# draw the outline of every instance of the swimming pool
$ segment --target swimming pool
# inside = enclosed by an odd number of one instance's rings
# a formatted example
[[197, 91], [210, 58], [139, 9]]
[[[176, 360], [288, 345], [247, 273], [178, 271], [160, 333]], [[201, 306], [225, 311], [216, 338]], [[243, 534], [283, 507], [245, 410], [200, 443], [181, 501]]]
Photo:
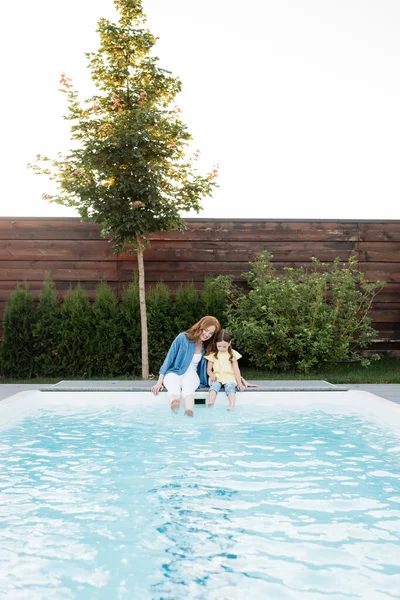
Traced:
[[76, 392], [24, 392], [0, 403], [0, 597], [16, 599], [101, 599], [178, 600], [182, 598], [205, 599], [351, 599], [376, 600], [400, 597], [400, 406], [364, 392], [242, 393], [234, 413], [227, 413], [225, 400], [212, 409], [196, 406], [194, 420], [170, 413], [164, 397], [155, 398], [151, 394]]

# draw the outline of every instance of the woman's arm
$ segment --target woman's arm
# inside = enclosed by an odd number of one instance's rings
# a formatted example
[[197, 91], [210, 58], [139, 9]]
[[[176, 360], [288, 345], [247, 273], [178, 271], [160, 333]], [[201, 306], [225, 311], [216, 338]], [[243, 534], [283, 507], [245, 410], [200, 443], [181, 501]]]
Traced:
[[162, 374], [160, 374], [158, 379], [156, 383], [151, 389], [154, 395], [157, 395], [159, 391], [163, 388], [163, 383], [164, 375]]
[[163, 363], [160, 368], [159, 373], [165, 375], [170, 366], [172, 365], [176, 357], [182, 346], [183, 340], [182, 336], [185, 334], [181, 333], [176, 337], [172, 343], [165, 359]]
[[181, 336], [185, 334], [179, 334], [174, 340], [171, 345], [166, 357], [161, 367], [160, 366], [159, 377], [157, 382], [151, 389], [154, 395], [157, 395], [160, 390], [162, 389], [164, 376], [168, 369], [173, 363], [182, 345], [182, 338]]
[[240, 371], [237, 360], [234, 360], [232, 363], [233, 367], [233, 371], [236, 379], [237, 387], [239, 391], [244, 391], [245, 387], [242, 382], [242, 379]]
[[251, 388], [256, 388], [260, 387], [256, 384], [249, 383], [242, 375], [241, 380], [242, 382], [245, 387], [246, 388], [250, 387]]

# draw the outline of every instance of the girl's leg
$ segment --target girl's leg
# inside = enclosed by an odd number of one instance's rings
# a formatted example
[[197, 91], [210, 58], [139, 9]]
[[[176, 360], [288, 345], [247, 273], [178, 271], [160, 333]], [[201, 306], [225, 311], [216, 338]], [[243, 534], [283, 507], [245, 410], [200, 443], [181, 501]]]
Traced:
[[228, 409], [226, 410], [230, 411], [234, 410], [236, 399], [236, 395], [234, 392], [230, 392], [228, 395], [228, 403], [229, 401]]
[[217, 394], [221, 388], [221, 383], [217, 381], [211, 383], [208, 401], [208, 406], [213, 406], [215, 402]]
[[200, 381], [198, 374], [194, 371], [187, 371], [182, 377], [182, 393], [184, 405], [184, 414], [188, 416], [193, 416], [194, 402], [194, 396], [195, 390], [199, 387]]
[[215, 402], [217, 394], [217, 392], [216, 391], [212, 389], [209, 393], [208, 401], [207, 405], [209, 406], [213, 406]]
[[181, 376], [174, 373], [168, 373], [164, 378], [163, 382], [164, 386], [167, 390], [171, 409], [174, 413], [179, 410], [180, 402]]

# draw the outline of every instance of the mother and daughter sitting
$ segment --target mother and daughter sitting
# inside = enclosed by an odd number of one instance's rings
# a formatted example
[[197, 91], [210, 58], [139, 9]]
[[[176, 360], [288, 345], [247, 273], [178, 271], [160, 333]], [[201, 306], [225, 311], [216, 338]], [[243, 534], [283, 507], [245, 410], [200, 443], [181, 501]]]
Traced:
[[218, 392], [223, 385], [228, 399], [228, 410], [234, 410], [237, 390], [242, 391], [247, 387], [256, 387], [249, 384], [242, 376], [237, 362], [241, 355], [232, 348], [232, 339], [228, 332], [222, 329], [218, 320], [212, 316], [205, 316], [188, 330], [178, 335], [173, 342], [160, 369], [158, 381], [151, 389], [156, 396], [163, 387], [167, 390], [171, 409], [175, 412], [179, 411], [181, 395], [184, 403], [184, 415], [193, 416], [195, 390], [200, 386], [206, 387], [210, 381], [210, 391], [208, 401], [208, 406], [213, 406]]

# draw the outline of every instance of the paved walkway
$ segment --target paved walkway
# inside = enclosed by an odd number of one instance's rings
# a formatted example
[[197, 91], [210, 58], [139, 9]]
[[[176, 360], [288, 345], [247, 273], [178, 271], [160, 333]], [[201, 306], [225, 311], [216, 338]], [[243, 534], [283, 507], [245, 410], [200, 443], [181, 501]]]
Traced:
[[[363, 390], [400, 404], [400, 384], [363, 384], [333, 385], [324, 381], [309, 381], [305, 380], [281, 381], [282, 380], [272, 381], [252, 381], [265, 391], [330, 391], [352, 389]], [[104, 389], [133, 391], [137, 391], [145, 389], [150, 389], [154, 382], [150, 381], [62, 381], [55, 386], [51, 384], [47, 385], [41, 384], [0, 384], [0, 401], [19, 392], [27, 390], [50, 389], [57, 390], [78, 389]]]

